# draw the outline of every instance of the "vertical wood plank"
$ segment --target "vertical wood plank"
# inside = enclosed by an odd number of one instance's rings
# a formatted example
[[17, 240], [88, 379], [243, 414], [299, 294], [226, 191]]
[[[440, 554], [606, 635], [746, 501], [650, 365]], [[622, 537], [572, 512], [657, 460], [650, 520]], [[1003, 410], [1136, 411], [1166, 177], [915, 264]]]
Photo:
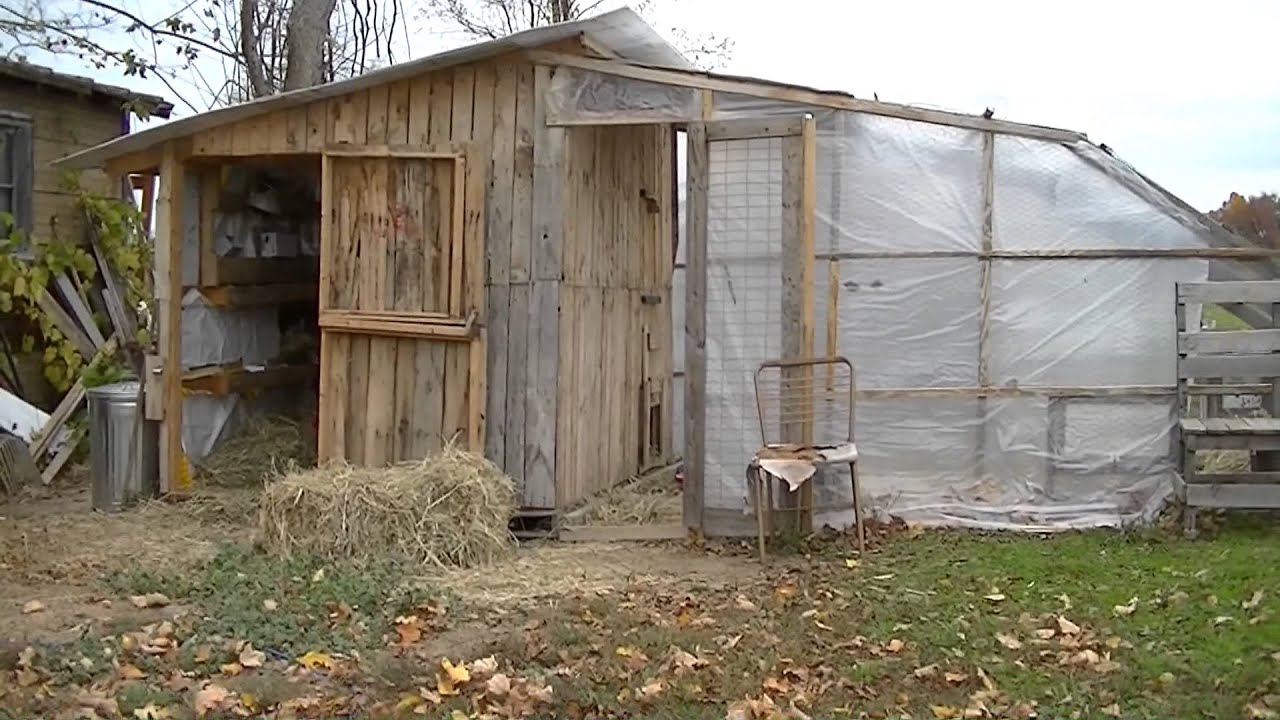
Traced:
[[553, 507], [546, 504], [542, 494], [532, 492], [525, 481], [525, 451], [526, 413], [528, 344], [530, 288], [527, 283], [509, 285], [509, 319], [507, 354], [507, 369], [506, 418], [504, 470], [516, 481], [524, 507], [541, 508]]
[[[465, 166], [464, 281], [464, 309], [476, 312], [481, 321], [488, 317], [486, 282], [486, 241], [484, 230], [486, 226], [487, 192], [493, 164], [491, 150], [494, 125], [496, 76], [492, 65], [486, 64], [474, 68], [473, 101], [469, 157]], [[488, 423], [486, 413], [488, 409], [488, 331], [482, 327], [478, 337], [473, 341], [470, 355], [469, 384], [467, 396], [469, 445], [475, 452], [484, 452]]]
[[509, 276], [511, 284], [528, 282], [531, 278], [533, 196], [535, 109], [533, 66], [521, 63], [517, 68], [516, 129], [514, 155], [513, 223], [509, 263]]
[[342, 144], [363, 145], [367, 143], [368, 91], [357, 91], [330, 100], [333, 142]]
[[[421, 281], [426, 239], [423, 235], [423, 192], [429, 180], [426, 161], [392, 161], [389, 183], [394, 195], [392, 256], [395, 269], [393, 307], [397, 310], [415, 311], [421, 309]], [[396, 345], [395, 370], [395, 436], [392, 443], [392, 459], [396, 461], [421, 459], [414, 454], [415, 444], [414, 435], [415, 404], [420, 394], [417, 375], [419, 341], [401, 338]]]
[[321, 100], [308, 103], [306, 107], [306, 121], [305, 148], [307, 152], [316, 153], [322, 153], [330, 137], [329, 132], [330, 125], [329, 118], [328, 101]]
[[564, 128], [550, 128], [545, 123], [545, 97], [550, 85], [550, 68], [540, 66], [536, 69], [533, 122], [534, 135], [533, 220], [532, 238], [536, 247], [532, 265], [533, 278], [530, 293], [529, 353], [526, 410], [526, 438], [525, 477], [527, 486], [552, 503], [556, 496], [555, 446], [557, 383], [558, 379], [560, 256], [564, 232]]
[[183, 401], [181, 390], [181, 343], [182, 261], [183, 229], [181, 220], [185, 170], [175, 142], [169, 142], [163, 148], [160, 169], [160, 186], [156, 201], [155, 221], [156, 251], [154, 258], [156, 274], [155, 290], [157, 303], [159, 333], [157, 345], [161, 354], [164, 415], [160, 425], [160, 492], [168, 494], [186, 494], [192, 490], [190, 475], [186, 468], [182, 445]]
[[[981, 181], [982, 222], [980, 244], [982, 253], [979, 259], [980, 268], [978, 353], [977, 384], [981, 387], [989, 387], [991, 382], [990, 373], [990, 324], [992, 269], [994, 184], [995, 134], [988, 132], [983, 134]], [[987, 416], [988, 412], [988, 399], [983, 395], [977, 399], [977, 456], [975, 467], [978, 481], [987, 476], [986, 450], [988, 442]]]
[[684, 464], [685, 476], [682, 493], [684, 526], [700, 532], [704, 526], [705, 411], [706, 401], [706, 354], [707, 230], [709, 177], [710, 167], [705, 123], [691, 123], [687, 129], [686, 178], [686, 227], [684, 235], [686, 242], [684, 360], [685, 374]]
[[306, 151], [308, 129], [308, 107], [304, 105], [285, 111], [285, 122], [283, 146], [285, 152], [297, 153]]
[[[373, 379], [369, 384], [367, 394], [365, 463], [371, 466], [382, 466], [392, 459], [395, 424], [394, 379], [396, 374], [397, 346], [395, 339], [382, 337], [369, 337], [369, 374]], [[369, 233], [362, 244], [362, 256], [367, 254], [370, 262], [361, 264], [368, 281], [367, 309], [385, 310], [394, 308], [394, 283], [388, 280], [389, 237], [394, 230], [390, 214], [392, 203], [389, 197], [389, 159], [372, 159], [367, 161], [369, 180], [368, 190], [371, 219]]]
[[[318, 404], [319, 410], [317, 457], [320, 462], [342, 460], [345, 454], [344, 436], [347, 392], [347, 374], [349, 343], [347, 336], [321, 330], [321, 379]], [[335, 232], [337, 220], [334, 206], [335, 182], [333, 158], [323, 154], [321, 162], [321, 188], [319, 306], [322, 311], [332, 306], [331, 283], [337, 238]]]
[[366, 120], [367, 136], [367, 142], [371, 144], [384, 144], [390, 142], [388, 138], [389, 84], [380, 84], [369, 88], [368, 92]]
[[219, 285], [218, 274], [217, 257], [215, 249], [215, 219], [221, 187], [221, 167], [216, 165], [204, 169], [200, 174], [200, 213], [199, 254], [199, 285], [206, 287]]
[[[514, 162], [517, 103], [516, 83], [517, 71], [515, 64], [503, 64], [496, 69], [496, 83], [492, 124], [492, 170], [486, 215], [488, 272], [486, 281], [491, 285], [507, 285], [510, 281], [510, 266], [513, 211]], [[500, 340], [491, 333], [490, 340], [496, 344]], [[499, 370], [491, 362], [490, 366], [495, 373]], [[497, 417], [491, 414], [491, 421]]]
[[390, 144], [408, 144], [410, 128], [410, 81], [404, 80], [390, 84], [388, 88], [388, 101], [386, 142]]
[[432, 118], [431, 107], [432, 75], [421, 75], [412, 79], [409, 83], [408, 145], [419, 147], [425, 147], [430, 144]]

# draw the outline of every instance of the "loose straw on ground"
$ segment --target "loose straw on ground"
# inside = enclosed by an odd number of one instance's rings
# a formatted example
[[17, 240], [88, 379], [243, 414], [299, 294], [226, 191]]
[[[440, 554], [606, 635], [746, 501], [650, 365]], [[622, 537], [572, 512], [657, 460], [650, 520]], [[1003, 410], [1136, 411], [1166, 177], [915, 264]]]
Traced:
[[358, 561], [388, 558], [435, 567], [468, 567], [487, 563], [509, 553], [515, 545], [507, 525], [515, 508], [515, 484], [495, 465], [476, 454], [451, 446], [420, 461], [379, 468], [362, 468], [339, 464], [292, 472], [265, 486], [259, 512], [260, 539], [267, 550], [284, 555], [303, 554]]
[[254, 416], [231, 437], [219, 444], [215, 450], [199, 462], [197, 478], [206, 485], [216, 487], [253, 487], [261, 485], [267, 478], [290, 470], [295, 466], [308, 467], [314, 465], [314, 455], [303, 427], [296, 419], [280, 416]]

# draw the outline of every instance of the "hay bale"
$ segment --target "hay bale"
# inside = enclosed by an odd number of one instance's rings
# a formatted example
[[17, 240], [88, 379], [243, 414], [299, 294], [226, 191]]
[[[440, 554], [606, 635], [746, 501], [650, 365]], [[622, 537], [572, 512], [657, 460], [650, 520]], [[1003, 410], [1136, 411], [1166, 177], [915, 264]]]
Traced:
[[197, 479], [210, 487], [248, 487], [260, 485], [268, 478], [288, 471], [295, 466], [308, 467], [315, 465], [314, 451], [308, 440], [305, 430], [299, 421], [285, 416], [255, 415], [232, 437], [223, 442], [199, 463]]
[[298, 554], [359, 561], [392, 557], [400, 561], [439, 567], [468, 567], [486, 563], [509, 553], [515, 544], [508, 527], [516, 502], [514, 482], [495, 465], [479, 455], [451, 446], [420, 461], [402, 463], [382, 468], [357, 468], [342, 463], [292, 472], [266, 485], [259, 508], [259, 540], [268, 551], [284, 555]]

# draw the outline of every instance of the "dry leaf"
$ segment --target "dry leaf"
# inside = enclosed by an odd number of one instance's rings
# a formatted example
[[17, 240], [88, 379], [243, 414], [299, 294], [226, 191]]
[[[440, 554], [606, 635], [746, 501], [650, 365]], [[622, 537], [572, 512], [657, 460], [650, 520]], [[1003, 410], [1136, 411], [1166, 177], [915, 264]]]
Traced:
[[139, 680], [147, 677], [146, 673], [132, 664], [124, 664], [119, 669], [119, 676], [125, 680]]
[[546, 685], [540, 686], [531, 684], [526, 686], [525, 693], [528, 697], [536, 702], [546, 703], [550, 703], [552, 699], [552, 689], [550, 685]]
[[1065, 594], [1060, 594], [1057, 598], [1063, 605], [1064, 610], [1072, 610], [1072, 602], [1069, 596]]
[[1056, 630], [1052, 628], [1040, 628], [1035, 631], [1036, 637], [1042, 640], [1047, 640], [1052, 638], [1056, 635]]
[[20, 667], [16, 672], [16, 678], [20, 687], [30, 687], [40, 682], [40, 674], [28, 667]]
[[398, 637], [399, 643], [403, 645], [408, 645], [416, 643], [421, 640], [423, 634], [423, 630], [420, 618], [416, 615], [408, 615], [395, 618], [395, 627]]
[[626, 646], [620, 646], [615, 649], [615, 654], [620, 657], [627, 658], [634, 656], [638, 652], [634, 647]]
[[1001, 633], [996, 635], [996, 639], [1005, 647], [1011, 650], [1017, 650], [1022, 648], [1022, 642], [1016, 638], [1007, 634]]
[[889, 641], [886, 646], [886, 650], [891, 653], [897, 653], [902, 651], [905, 647], [905, 642], [895, 638]]
[[1121, 616], [1122, 617], [1132, 615], [1136, 610], [1138, 606], [1138, 597], [1132, 597], [1127, 604], [1121, 605], [1117, 605], [1113, 607], [1113, 613], [1117, 616]]
[[161, 638], [171, 638], [175, 635], [176, 629], [173, 623], [166, 620], [158, 625], [154, 632], [154, 636]]
[[922, 667], [917, 668], [913, 671], [914, 677], [922, 679], [931, 678], [937, 676], [938, 667], [936, 664], [932, 664]]
[[945, 672], [944, 677], [945, 681], [950, 684], [957, 685], [962, 684], [968, 680], [969, 676], [965, 673], [951, 672]]
[[325, 576], [325, 571], [323, 567], [314, 572], [311, 578], [311, 583], [318, 583], [324, 580]]
[[855, 558], [847, 558], [845, 562], [846, 567], [852, 569], [860, 567], [860, 561]]
[[468, 669], [472, 677], [477, 680], [482, 680], [496, 672], [498, 668], [498, 662], [495, 656], [489, 656], [489, 657], [478, 659], [469, 664]]
[[171, 716], [168, 710], [158, 707], [153, 703], [149, 703], [145, 706], [134, 710], [132, 715], [139, 720], [168, 720]]
[[1242, 609], [1249, 610], [1257, 608], [1261, 603], [1264, 597], [1264, 591], [1260, 589], [1254, 592], [1252, 596], [1249, 600], [1242, 602]]
[[148, 593], [150, 594], [130, 596], [130, 600], [133, 605], [140, 609], [165, 607], [171, 604], [171, 600], [165, 595], [161, 593]]
[[1060, 614], [1057, 619], [1058, 627], [1061, 633], [1065, 635], [1078, 635], [1081, 631], [1080, 627]]
[[242, 667], [248, 669], [261, 667], [265, 661], [265, 653], [254, 649], [250, 643], [245, 643], [239, 654], [238, 661]]
[[960, 710], [954, 707], [945, 705], [931, 705], [930, 708], [935, 718], [942, 720], [957, 718], [961, 718], [962, 714]]
[[753, 603], [744, 596], [738, 595], [735, 600], [735, 604], [738, 609], [748, 612], [754, 612], [758, 610], [758, 606]]
[[108, 717], [117, 717], [120, 712], [117, 700], [95, 691], [84, 690], [77, 696], [76, 701], [81, 707], [89, 709], [95, 713], [99, 713]]
[[1220, 626], [1226, 624], [1235, 622], [1235, 618], [1230, 616], [1225, 616], [1216, 616], [1212, 623], [1214, 627]]
[[1006, 600], [1006, 596], [997, 589], [999, 588], [992, 588], [991, 592], [983, 597], [984, 599], [996, 603]]
[[708, 665], [707, 661], [681, 649], [675, 648], [672, 653], [672, 663], [678, 675], [684, 672], [693, 671]]
[[660, 681], [655, 680], [648, 683], [635, 691], [636, 699], [642, 702], [646, 702], [651, 701], [663, 692], [665, 688], [664, 684]]
[[278, 607], [278, 602], [272, 599], [264, 599], [262, 605], [263, 609], [268, 612], [275, 611]]
[[206, 663], [211, 659], [212, 649], [209, 645], [199, 645], [195, 651], [193, 658], [194, 662], [201, 664]]
[[1113, 717], [1121, 717], [1121, 711], [1118, 703], [1113, 703], [1100, 709], [1100, 712], [1105, 715]]
[[511, 680], [504, 674], [499, 673], [494, 675], [486, 681], [485, 689], [487, 694], [494, 697], [504, 697], [511, 691]]
[[321, 669], [333, 670], [333, 660], [329, 655], [321, 652], [313, 651], [309, 651], [298, 659], [298, 664], [310, 670]]
[[39, 613], [44, 611], [48, 608], [44, 603], [38, 600], [31, 600], [24, 604], [21, 610], [23, 614], [30, 614]]
[[225, 675], [233, 677], [243, 673], [244, 668], [240, 663], [236, 662], [220, 665], [220, 672]]
[[194, 703], [197, 716], [202, 717], [212, 711], [223, 709], [231, 697], [230, 691], [223, 687], [211, 684], [197, 692]]

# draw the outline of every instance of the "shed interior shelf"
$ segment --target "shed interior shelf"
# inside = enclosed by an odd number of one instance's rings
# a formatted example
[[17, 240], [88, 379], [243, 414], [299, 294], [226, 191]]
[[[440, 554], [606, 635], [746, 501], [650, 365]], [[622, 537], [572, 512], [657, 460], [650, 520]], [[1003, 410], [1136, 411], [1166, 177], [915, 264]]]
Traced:
[[217, 307], [232, 308], [267, 306], [301, 302], [314, 302], [318, 295], [318, 285], [312, 282], [254, 285], [223, 285], [199, 288], [201, 293], [209, 303]]
[[251, 370], [238, 365], [213, 366], [194, 369], [183, 374], [182, 385], [184, 390], [219, 395], [238, 394], [248, 390], [289, 385], [300, 385], [312, 382], [316, 379], [319, 367], [315, 364], [274, 366], [259, 370]]

